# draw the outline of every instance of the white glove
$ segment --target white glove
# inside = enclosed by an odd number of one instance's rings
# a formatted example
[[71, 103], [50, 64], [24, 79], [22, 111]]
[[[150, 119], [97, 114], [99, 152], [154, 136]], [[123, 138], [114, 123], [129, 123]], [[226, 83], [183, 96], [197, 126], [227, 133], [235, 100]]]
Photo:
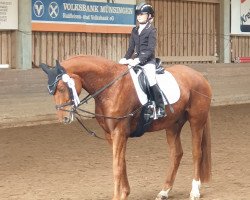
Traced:
[[139, 64], [140, 62], [139, 58], [134, 58], [136, 59], [131, 59], [127, 60], [130, 62], [128, 64], [131, 66], [135, 66]]
[[124, 64], [122, 65], [128, 64], [128, 60], [126, 58], [122, 58], [121, 60], [120, 58], [119, 64]]

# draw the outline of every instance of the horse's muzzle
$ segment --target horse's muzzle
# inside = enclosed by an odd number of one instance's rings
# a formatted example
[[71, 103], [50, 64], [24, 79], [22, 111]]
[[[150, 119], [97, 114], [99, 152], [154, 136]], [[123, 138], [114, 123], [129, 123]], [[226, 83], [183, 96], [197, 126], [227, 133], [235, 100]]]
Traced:
[[69, 123], [73, 122], [74, 116], [73, 118], [73, 113], [71, 113], [67, 116], [64, 116], [63, 119], [63, 123], [66, 124], [71, 124]]

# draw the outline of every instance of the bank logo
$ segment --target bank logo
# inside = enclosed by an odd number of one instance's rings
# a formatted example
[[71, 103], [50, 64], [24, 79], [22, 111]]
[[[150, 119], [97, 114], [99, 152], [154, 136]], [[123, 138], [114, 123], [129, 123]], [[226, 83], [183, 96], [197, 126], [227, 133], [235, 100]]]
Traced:
[[51, 2], [49, 6], [49, 14], [51, 18], [56, 18], [59, 14], [59, 7], [57, 3], [55, 2]]
[[34, 3], [33, 10], [33, 11], [36, 17], [42, 17], [44, 13], [45, 8], [43, 3], [41, 1], [37, 1]]

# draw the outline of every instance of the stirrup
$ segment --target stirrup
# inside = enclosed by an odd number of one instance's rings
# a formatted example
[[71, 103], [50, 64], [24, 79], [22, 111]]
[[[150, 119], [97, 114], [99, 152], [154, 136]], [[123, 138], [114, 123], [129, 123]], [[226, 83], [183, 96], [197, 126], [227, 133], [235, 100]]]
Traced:
[[158, 109], [157, 107], [157, 112], [156, 113], [158, 118], [161, 118], [166, 116], [165, 110], [163, 108], [159, 107]]
[[167, 116], [165, 111], [162, 107], [158, 107], [156, 106], [155, 101], [152, 101], [150, 105], [149, 104], [149, 108], [150, 108], [152, 112], [150, 114], [149, 118], [153, 118], [155, 120], [159, 118], [161, 118]]
[[151, 105], [150, 103], [149, 107], [152, 111], [151, 116], [150, 114], [150, 118], [154, 119], [154, 120], [158, 119], [157, 110], [156, 106], [155, 101], [151, 101]]

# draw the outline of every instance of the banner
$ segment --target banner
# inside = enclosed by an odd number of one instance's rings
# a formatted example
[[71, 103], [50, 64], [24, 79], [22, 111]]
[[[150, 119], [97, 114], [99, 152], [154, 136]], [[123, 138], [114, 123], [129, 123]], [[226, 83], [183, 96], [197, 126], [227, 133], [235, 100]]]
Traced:
[[113, 0], [112, 3], [107, 3], [112, 0], [99, 0], [94, 1], [74, 0], [55, 0], [51, 1], [45, 0], [32, 0], [32, 31], [52, 31], [75, 32], [116, 33], [129, 33], [135, 24], [135, 0], [130, 0], [126, 1], [126, 5], [122, 0]]
[[0, 30], [5, 29], [5, 30], [9, 30], [18, 29], [18, 0], [0, 0]]
[[250, 0], [231, 0], [231, 33], [234, 34], [250, 34]]

